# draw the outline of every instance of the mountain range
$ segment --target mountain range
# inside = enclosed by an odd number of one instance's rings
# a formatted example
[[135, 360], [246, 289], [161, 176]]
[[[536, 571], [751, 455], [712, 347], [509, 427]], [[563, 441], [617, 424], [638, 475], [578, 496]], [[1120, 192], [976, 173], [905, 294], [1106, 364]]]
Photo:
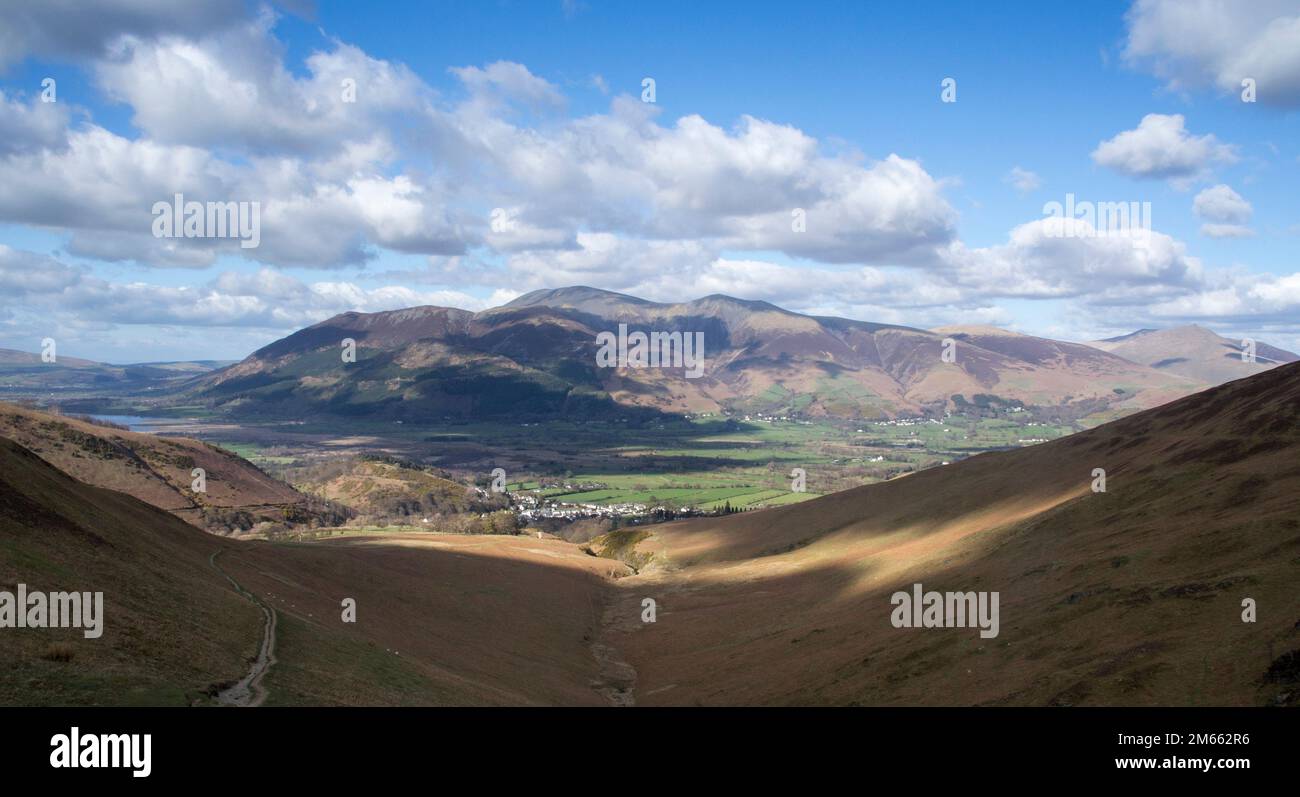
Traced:
[[[344, 313], [301, 330], [258, 350], [239, 363], [195, 378], [186, 385], [184, 396], [240, 416], [328, 414], [418, 421], [445, 418], [527, 418], [649, 413], [757, 413], [859, 419], [941, 413], [961, 399], [1054, 408], [1074, 418], [1147, 408], [1297, 357], [1262, 343], [1257, 362], [1233, 361], [1223, 339], [1199, 328], [1183, 328], [1086, 345], [1042, 338], [984, 326], [958, 326], [931, 330], [795, 313], [764, 302], [714, 295], [686, 303], [664, 304], [592, 288], [576, 287], [527, 293], [505, 305], [480, 312], [430, 306], [375, 313]], [[598, 335], [617, 332], [622, 324], [628, 332], [702, 334], [705, 364], [698, 379], [684, 367], [599, 367]], [[355, 362], [344, 361], [343, 348], [355, 341]]]
[[71, 357], [56, 354], [53, 362], [45, 362], [39, 354], [9, 349], [0, 349], [0, 395], [20, 396], [24, 395], [71, 394], [111, 390], [117, 392], [159, 390], [190, 378], [231, 364], [227, 361], [202, 360], [169, 362], [154, 362], [118, 365]]

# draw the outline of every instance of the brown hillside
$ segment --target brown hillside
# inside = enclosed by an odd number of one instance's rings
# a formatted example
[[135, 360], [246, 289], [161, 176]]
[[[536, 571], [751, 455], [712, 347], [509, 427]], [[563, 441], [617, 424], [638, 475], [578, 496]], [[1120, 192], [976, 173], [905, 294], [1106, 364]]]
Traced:
[[346, 472], [327, 478], [295, 481], [300, 488], [326, 499], [339, 502], [353, 508], [366, 515], [392, 514], [396, 508], [411, 504], [412, 511], [455, 513], [468, 510], [472, 496], [472, 490], [463, 484], [440, 477], [426, 470], [393, 462], [373, 460], [361, 460], [349, 464]]
[[261, 627], [261, 612], [237, 594], [207, 560], [223, 542], [173, 516], [128, 495], [82, 484], [9, 439], [0, 438], [0, 590], [14, 594], [20, 582], [30, 591], [103, 591], [104, 625], [101, 637], [87, 640], [80, 629], [0, 628], [0, 705], [184, 705], [207, 702], [216, 684], [238, 680], [255, 650]]
[[[275, 662], [264, 679], [267, 704], [464, 705], [605, 704], [601, 691], [617, 681], [618, 663], [593, 647], [611, 576], [629, 572], [624, 565], [596, 558], [563, 541], [528, 537], [419, 534], [342, 538], [311, 544], [274, 544], [215, 538], [136, 498], [78, 482], [12, 441], [0, 438], [0, 589], [103, 591], [105, 622], [101, 638], [85, 639], [79, 629], [0, 629], [0, 705], [203, 704], [245, 674], [259, 647], [263, 628], [261, 611], [235, 591], [210, 558], [220, 550], [219, 567], [277, 611]], [[342, 623], [340, 607], [344, 597], [357, 601], [357, 623]]]
[[[1002, 704], [1241, 705], [1297, 702], [1300, 686], [1283, 656], [1300, 646], [1300, 365], [1287, 365], [1052, 443], [992, 454], [791, 506], [725, 518], [681, 522], [656, 528], [637, 550], [655, 559], [641, 575], [619, 582], [623, 595], [604, 638], [636, 668], [639, 704]], [[891, 595], [920, 581], [927, 590], [1000, 592], [1001, 634], [984, 640], [974, 628], [896, 629], [890, 624]], [[658, 600], [657, 623], [640, 622], [641, 599]], [[1242, 600], [1257, 601], [1258, 623], [1242, 623]], [[1093, 468], [1107, 470], [1107, 492], [1092, 493]]]
[[[0, 433], [34, 452], [59, 469], [84, 482], [132, 495], [201, 527], [212, 528], [214, 518], [244, 509], [252, 518], [281, 520], [304, 513], [306, 498], [291, 487], [271, 477], [237, 455], [195, 440], [138, 433], [0, 403]], [[205, 470], [207, 493], [193, 492], [191, 471], [197, 467]]]

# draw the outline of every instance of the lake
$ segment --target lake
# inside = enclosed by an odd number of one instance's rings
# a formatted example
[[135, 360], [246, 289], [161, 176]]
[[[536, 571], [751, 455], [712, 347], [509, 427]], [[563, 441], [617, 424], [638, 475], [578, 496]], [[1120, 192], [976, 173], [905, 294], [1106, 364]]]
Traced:
[[162, 425], [176, 425], [180, 419], [172, 418], [152, 417], [128, 415], [110, 415], [90, 414], [89, 417], [99, 420], [128, 427], [129, 431], [151, 433], [157, 431], [154, 427]]

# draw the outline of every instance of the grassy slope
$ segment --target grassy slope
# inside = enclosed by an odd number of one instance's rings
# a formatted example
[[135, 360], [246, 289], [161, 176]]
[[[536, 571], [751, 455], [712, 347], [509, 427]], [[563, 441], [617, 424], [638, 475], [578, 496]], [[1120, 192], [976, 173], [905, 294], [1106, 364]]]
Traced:
[[[661, 568], [621, 582], [625, 589], [605, 639], [638, 670], [639, 703], [962, 704], [1250, 704], [1295, 701], [1295, 674], [1271, 681], [1264, 673], [1299, 644], [1300, 562], [1300, 367], [1293, 364], [1065, 439], [1021, 450], [995, 453], [782, 509], [660, 526], [638, 549], [654, 555]], [[1002, 634], [984, 641], [975, 629], [893, 629], [889, 595], [919, 581], [928, 589], [1000, 591]], [[643, 595], [659, 601], [658, 623], [637, 622]], [[1095, 495], [1090, 488], [1092, 469], [1107, 469], [1108, 492]], [[1258, 623], [1241, 622], [1241, 600], [1257, 600]]]
[[[0, 704], [119, 704], [182, 705], [207, 702], [216, 685], [238, 680], [255, 654], [262, 627], [260, 611], [234, 592], [208, 559], [222, 548], [221, 567], [280, 612], [277, 662], [266, 679], [270, 704], [603, 704], [593, 687], [603, 676], [589, 646], [610, 588], [608, 577], [628, 573], [624, 565], [586, 555], [575, 546], [552, 539], [415, 534], [341, 539], [310, 545], [245, 542], [214, 537], [132, 497], [78, 482], [11, 441], [0, 438], [0, 589], [104, 591], [106, 631], [97, 641], [84, 639], [79, 630], [0, 629]], [[346, 596], [358, 600], [358, 623], [342, 624], [339, 601]], [[71, 661], [53, 660], [53, 647], [66, 645]]]
[[[236, 680], [245, 670], [261, 633], [261, 612], [235, 594], [206, 560], [223, 542], [131, 496], [79, 483], [7, 439], [0, 438], [0, 588], [13, 593], [20, 582], [33, 591], [102, 591], [104, 595], [104, 633], [99, 639], [85, 639], [80, 629], [0, 629], [0, 704], [53, 705], [116, 704], [184, 705], [206, 701], [204, 694], [213, 684]], [[46, 659], [53, 646], [66, 646], [71, 661]]]

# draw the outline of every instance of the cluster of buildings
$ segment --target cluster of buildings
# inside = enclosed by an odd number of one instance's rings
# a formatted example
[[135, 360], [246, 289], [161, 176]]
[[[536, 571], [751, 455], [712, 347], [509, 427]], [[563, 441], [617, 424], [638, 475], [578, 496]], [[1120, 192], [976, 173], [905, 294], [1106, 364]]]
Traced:
[[528, 508], [517, 510], [521, 522], [528, 523], [541, 519], [552, 519], [575, 520], [586, 518], [615, 518], [624, 519], [648, 517], [653, 513], [645, 504], [595, 504], [587, 503], [581, 504], [559, 503], [547, 499], [538, 501]]
[[[922, 417], [908, 418], [900, 418], [891, 420], [873, 421], [873, 424], [881, 426], [900, 426], [904, 427], [917, 426], [927, 424], [943, 424], [950, 416], [946, 414], [943, 418]], [[858, 433], [864, 430], [857, 429]]]
[[[590, 518], [616, 519], [634, 524], [638, 522], [653, 521], [714, 514], [694, 507], [668, 508], [639, 503], [612, 503], [606, 504], [566, 502], [544, 497], [532, 492], [513, 492], [508, 493], [520, 521], [525, 524], [544, 519], [575, 520]], [[582, 485], [581, 490], [601, 489], [605, 485]], [[577, 491], [580, 486], [565, 484], [565, 489], [572, 488]]]

